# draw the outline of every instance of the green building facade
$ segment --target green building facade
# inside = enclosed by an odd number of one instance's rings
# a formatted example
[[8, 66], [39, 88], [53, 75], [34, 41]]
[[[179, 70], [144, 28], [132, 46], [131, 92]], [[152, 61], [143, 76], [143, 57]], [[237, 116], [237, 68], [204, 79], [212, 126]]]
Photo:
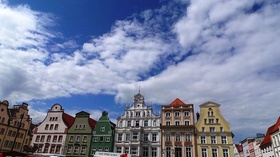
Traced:
[[63, 154], [67, 156], [68, 157], [78, 157], [82, 156], [85, 157], [89, 157], [91, 153], [90, 145], [91, 143], [92, 136], [92, 132], [94, 129], [97, 123], [96, 121], [90, 118], [90, 114], [84, 111], [82, 111], [76, 114], [74, 124], [69, 128], [65, 143], [66, 148], [64, 149]]
[[92, 152], [92, 156], [96, 151], [111, 152], [113, 152], [114, 146], [114, 140], [115, 128], [115, 124], [111, 122], [108, 116], [108, 112], [104, 111], [103, 111], [102, 115], [98, 121], [93, 132], [91, 148]]

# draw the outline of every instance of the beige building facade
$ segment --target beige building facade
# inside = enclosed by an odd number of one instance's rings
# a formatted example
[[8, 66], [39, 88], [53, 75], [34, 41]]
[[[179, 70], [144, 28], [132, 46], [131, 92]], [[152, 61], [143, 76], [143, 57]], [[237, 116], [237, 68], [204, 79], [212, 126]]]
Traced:
[[200, 105], [200, 113], [197, 113], [197, 119], [198, 119], [196, 124], [197, 134], [197, 146], [198, 156], [201, 157], [234, 157], [233, 142], [232, 137], [233, 139], [233, 135], [230, 128], [230, 125], [225, 119], [222, 115], [220, 109], [220, 104], [219, 104], [212, 102], [207, 102], [205, 103]]
[[185, 104], [184, 102], [177, 98], [170, 105], [162, 106], [161, 111], [161, 117], [162, 145], [161, 143], [162, 149], [162, 157], [197, 157], [196, 143], [195, 128], [194, 115], [194, 111], [193, 104]]
[[9, 108], [9, 103], [7, 100], [3, 100], [5, 101], [0, 102], [0, 152], [11, 151], [23, 152], [24, 150], [24, 146], [29, 146], [31, 142], [32, 137], [31, 126], [31, 119], [28, 113], [28, 104], [24, 103], [21, 104], [23, 105], [15, 105], [14, 104], [12, 108]]

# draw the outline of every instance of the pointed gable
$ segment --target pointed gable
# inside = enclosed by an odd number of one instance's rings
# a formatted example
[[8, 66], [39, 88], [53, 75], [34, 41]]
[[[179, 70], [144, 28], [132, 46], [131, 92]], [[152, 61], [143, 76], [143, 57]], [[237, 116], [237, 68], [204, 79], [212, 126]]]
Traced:
[[168, 106], [178, 106], [187, 105], [185, 103], [178, 98], [177, 98]]
[[220, 107], [221, 105], [217, 103], [209, 101], [207, 102], [206, 102], [200, 105], [200, 107], [212, 107], [210, 106], [214, 107], [217, 106], [215, 107]]
[[279, 129], [279, 127], [278, 127], [280, 124], [280, 117], [279, 117], [276, 123], [268, 128], [265, 136], [263, 140], [260, 145], [261, 150], [262, 149], [270, 145], [271, 145], [271, 139], [270, 134], [271, 134]]

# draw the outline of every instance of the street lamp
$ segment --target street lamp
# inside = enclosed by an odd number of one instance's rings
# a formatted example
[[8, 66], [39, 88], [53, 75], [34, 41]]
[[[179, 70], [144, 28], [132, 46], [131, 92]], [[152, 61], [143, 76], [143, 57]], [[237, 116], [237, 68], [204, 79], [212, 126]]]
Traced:
[[21, 114], [20, 117], [20, 122], [17, 128], [16, 135], [15, 136], [11, 150], [12, 151], [13, 151], [16, 141], [19, 131], [20, 127], [21, 127], [22, 121], [24, 114]]

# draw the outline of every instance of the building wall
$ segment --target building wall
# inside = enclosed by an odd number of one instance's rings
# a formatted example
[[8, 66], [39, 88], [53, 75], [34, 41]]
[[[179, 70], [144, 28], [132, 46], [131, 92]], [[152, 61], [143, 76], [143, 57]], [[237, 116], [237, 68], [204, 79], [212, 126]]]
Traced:
[[160, 120], [160, 115], [156, 115], [154, 114], [151, 106], [146, 106], [144, 100], [144, 96], [139, 93], [134, 95], [134, 99], [133, 104], [125, 109], [125, 113], [121, 116], [117, 118], [117, 123], [115, 137], [114, 151], [118, 153], [126, 153], [136, 157], [161, 157], [161, 141]]
[[170, 105], [162, 106], [161, 113], [162, 122], [161, 126], [162, 136], [162, 156], [165, 157], [175, 157], [179, 156], [186, 157], [190, 157], [197, 156], [196, 143], [195, 131], [194, 118], [194, 113], [193, 104], [186, 104], [179, 99], [177, 97]]
[[31, 130], [30, 132], [31, 121], [30, 117], [28, 114], [28, 104], [24, 103], [21, 104], [23, 105], [15, 105], [11, 108], [7, 108], [9, 107], [9, 105], [8, 101], [2, 101], [4, 102], [0, 102], [0, 148], [1, 151], [15, 151], [22, 152], [25, 150], [23, 149], [25, 145], [29, 146], [31, 142]]
[[75, 117], [75, 120], [73, 124], [68, 130], [66, 137], [65, 144], [66, 148], [64, 149], [63, 154], [74, 157], [75, 156], [80, 157], [78, 156], [83, 156], [87, 157], [90, 156], [90, 147], [92, 135], [92, 131], [93, 129], [90, 124], [90, 114], [86, 112], [82, 111], [78, 113], [77, 113]]
[[94, 129], [92, 137], [91, 147], [92, 153], [90, 154], [94, 154], [96, 151], [109, 152], [113, 152], [114, 150], [114, 142], [115, 128], [115, 124], [111, 123], [111, 122], [108, 116], [108, 112], [106, 112], [104, 111], [98, 121]]
[[63, 117], [64, 111], [61, 105], [59, 104], [54, 104], [50, 110], [48, 111], [47, 115], [40, 125], [38, 125], [34, 130], [34, 132], [32, 140], [32, 145], [36, 145], [40, 148], [35, 152], [39, 154], [45, 153], [58, 154], [63, 154], [63, 150], [65, 146], [65, 141], [67, 133], [68, 127], [64, 121]]
[[[270, 134], [272, 142], [273, 151], [275, 155], [275, 157], [280, 157], [280, 134], [279, 129], [277, 131], [272, 133], [273, 134]], [[275, 126], [277, 127], [279, 128], [279, 126]]]
[[201, 157], [205, 157], [207, 153], [207, 157], [214, 156], [215, 156], [216, 153], [218, 157], [223, 157], [227, 156], [232, 157], [234, 156], [233, 149], [233, 145], [232, 134], [229, 123], [225, 120], [221, 113], [220, 109], [220, 105], [212, 102], [207, 102], [201, 105], [200, 106], [200, 114], [198, 120], [196, 124], [197, 134], [197, 144], [198, 156]]

